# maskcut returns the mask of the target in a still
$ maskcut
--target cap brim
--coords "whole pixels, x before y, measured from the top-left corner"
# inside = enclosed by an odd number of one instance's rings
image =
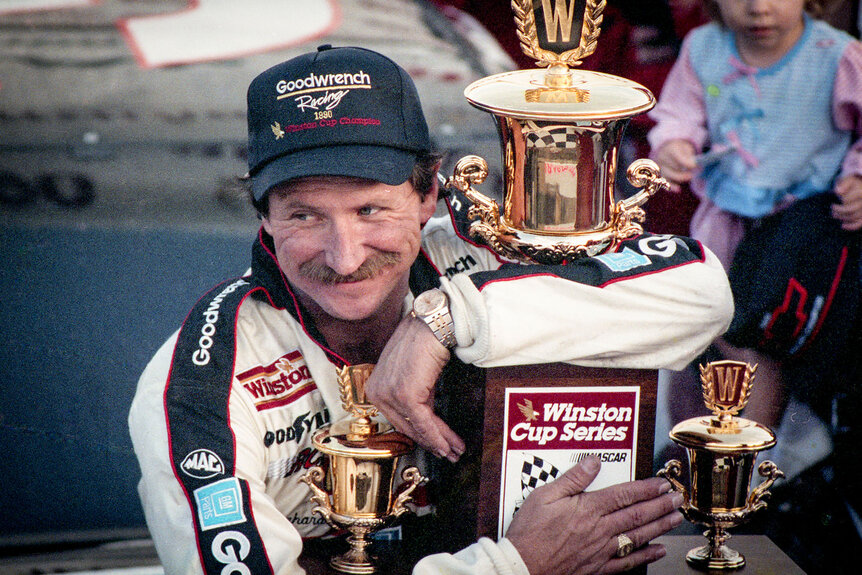
[[[416,154],[410,151],[381,146],[365,145],[336,145],[302,150],[275,159],[267,164],[256,174],[252,178],[252,189],[256,200],[263,198],[267,192],[275,186],[292,179],[311,176],[348,176],[369,179],[391,185],[403,184],[411,176],[416,160]]]

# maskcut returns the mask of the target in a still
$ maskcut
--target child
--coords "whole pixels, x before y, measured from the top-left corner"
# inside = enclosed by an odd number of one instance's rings
[[[701,200],[690,224],[691,235],[705,243],[729,269],[737,243],[756,220],[783,209],[796,200],[832,191],[839,197],[831,211],[846,230],[862,230],[862,80],[862,45],[850,36],[812,18],[805,11],[819,9],[819,2],[802,0],[706,0],[706,6],[714,20],[686,35],[680,54],[664,86],[659,103],[650,115],[657,123],[648,136],[650,144],[663,175],[677,188],[687,183]],[[754,350],[734,348],[721,339],[715,344],[723,356],[758,364],[757,379],[745,416],[774,427],[779,423],[785,402],[781,386],[781,363]]]

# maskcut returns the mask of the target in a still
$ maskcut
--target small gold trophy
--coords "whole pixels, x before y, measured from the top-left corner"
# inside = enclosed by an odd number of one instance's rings
[[[365,398],[365,384],[374,366],[369,364],[344,367],[339,373],[339,383],[343,408],[353,416],[321,429],[312,438],[313,446],[328,456],[328,474],[320,467],[312,467],[302,479],[313,490],[312,501],[317,504],[313,511],[320,513],[332,527],[349,530],[348,542],[350,547],[345,553],[330,560],[330,565],[338,571],[353,574],[369,574],[377,571],[373,558],[366,549],[369,544],[368,535],[388,525],[395,519],[409,510],[406,505],[411,499],[412,491],[427,480],[416,467],[405,468],[401,474],[404,482],[397,491],[393,490],[394,480],[399,458],[413,450],[414,445],[411,439],[391,428],[388,424],[373,420],[379,411]],[[332,494],[326,491],[323,483],[325,475]]]
[[[765,480],[749,493],[757,453],[776,445],[775,435],[770,429],[758,423],[735,416],[742,410],[748,401],[756,367],[742,362],[726,360],[710,363],[700,368],[705,405],[713,411],[713,416],[692,418],[673,427],[669,435],[673,441],[686,448],[689,460],[690,492],[680,483],[681,463],[677,460],[670,460],[657,475],[665,478],[686,498],[681,511],[689,521],[706,525],[708,545],[690,550],[685,559],[690,565],[701,570],[727,570],[741,568],[746,563],[743,555],[725,545],[730,536],[727,530],[745,522],[757,511],[766,507],[765,497],[774,481],[784,475],[772,461],[763,461],[757,470]]]
[[[473,105],[492,114],[499,129],[504,168],[504,208],[501,214],[498,204],[472,187],[483,182],[488,172],[486,161],[474,154],[460,159],[446,185],[456,187],[470,199],[471,234],[482,239],[501,256],[529,263],[556,264],[579,257],[596,255],[614,248],[621,240],[641,233],[644,213],[640,207],[654,193],[669,186],[654,162],[642,159],[631,163],[626,174],[631,183],[642,190],[625,200],[615,203],[614,193],[619,148],[623,132],[630,118],[651,109],[656,101],[646,87],[618,76],[572,68],[595,50],[606,0],[511,0],[522,50],[537,61],[538,69],[508,72],[480,79],[465,88],[465,97]]]

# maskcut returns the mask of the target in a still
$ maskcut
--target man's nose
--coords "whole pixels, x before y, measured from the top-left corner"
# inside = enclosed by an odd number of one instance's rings
[[[332,222],[330,226],[328,242],[326,249],[326,264],[333,270],[342,275],[346,275],[355,271],[365,261],[365,251],[361,238],[361,233],[349,222]]]

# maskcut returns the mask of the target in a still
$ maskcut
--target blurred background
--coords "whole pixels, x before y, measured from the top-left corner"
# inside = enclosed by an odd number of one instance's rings
[[[268,67],[323,44],[364,46],[385,53],[407,69],[417,82],[436,145],[451,163],[470,152],[489,159],[499,182],[499,148],[491,117],[467,105],[461,91],[471,81],[515,66],[491,35],[463,13],[446,14],[430,2],[407,0],[252,0],[245,2],[162,0],[72,1],[4,0],[0,2],[0,290],[5,296],[0,307],[0,447],[0,552],[9,556],[147,536],[136,489],[139,473],[125,422],[138,377],[159,345],[178,327],[198,297],[225,278],[245,273],[259,223],[234,181],[246,171],[246,89],[252,78]]]
[[[500,151],[492,118],[468,105],[462,91],[470,82],[494,73],[535,65],[520,53],[508,0],[248,0],[241,2],[210,0],[0,0],[0,295],[0,449],[0,573],[47,573],[135,565],[156,565],[136,491],[139,473],[125,422],[138,377],[155,350],[178,327],[196,299],[219,281],[245,272],[258,222],[234,180],[246,172],[245,89],[252,78],[268,67],[323,44],[364,46],[384,53],[407,69],[417,83],[436,147],[445,153],[444,175],[463,154],[478,153],[492,165],[483,191],[493,196],[500,183]],[[834,434],[813,446],[794,479],[775,491],[774,506],[749,529],[769,535],[808,572],[842,573],[845,557],[861,541],[845,485],[835,482]],[[587,68],[618,74],[642,83],[658,95],[685,32],[704,21],[698,0],[609,1],[597,53],[585,62]],[[697,200],[685,195],[653,198],[648,204],[648,230],[684,234]],[[646,116],[634,119],[628,128],[621,166],[650,153],[644,138],[650,125]],[[836,2],[828,17],[858,37],[858,2]]]

